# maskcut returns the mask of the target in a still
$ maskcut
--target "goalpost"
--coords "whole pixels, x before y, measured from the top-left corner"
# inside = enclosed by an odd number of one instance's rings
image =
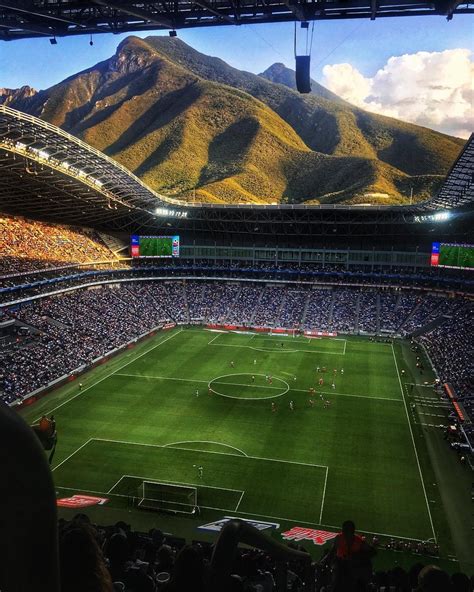
[[[197,509],[197,489],[196,487],[149,481],[143,481],[138,489],[138,497],[137,506],[146,510],[164,511],[183,514],[194,514]]]

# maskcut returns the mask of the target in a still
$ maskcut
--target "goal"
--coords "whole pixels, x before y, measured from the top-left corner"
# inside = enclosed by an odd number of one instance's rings
[[[151,481],[143,481],[139,487],[139,492],[137,506],[143,509],[176,513],[183,514],[195,514],[197,507],[197,487],[180,485]]]

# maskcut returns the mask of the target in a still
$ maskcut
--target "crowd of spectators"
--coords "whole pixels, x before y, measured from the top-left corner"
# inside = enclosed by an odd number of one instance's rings
[[[2,246],[2,256],[0,260],[0,276],[60,266],[70,263],[75,263],[110,260],[116,258],[110,250],[93,231],[51,224],[15,217],[10,217],[2,214],[0,218],[0,242]]]
[[[269,286],[262,292],[260,300],[256,306],[253,318],[253,324],[260,326],[277,326],[281,310],[283,309],[286,304],[285,293],[284,287],[273,287]]]
[[[466,391],[471,334],[465,334],[468,319],[461,312],[464,305],[462,300],[409,292],[392,293],[388,289],[335,287],[294,290],[287,287],[252,283],[167,280],[147,282],[143,281],[117,283],[66,292],[61,295],[31,301],[17,308],[3,309],[0,320],[13,320],[30,331],[30,340],[0,350],[0,393],[9,402],[15,400],[128,342],[166,322],[187,323],[215,323],[300,329],[374,333],[376,329],[398,331],[404,335],[435,319],[443,324],[428,335],[428,347],[443,370],[443,377],[454,379]],[[449,322],[455,316],[456,323]],[[454,344],[446,346],[446,340]]]
[[[360,293],[357,323],[357,329],[370,333],[374,333],[378,330],[379,322],[379,294],[372,290],[365,290]]]
[[[442,383],[448,382],[453,386],[457,396],[470,416],[474,418],[474,327],[472,321],[474,317],[474,306],[472,302],[462,304],[458,303],[455,323],[449,315],[443,323],[425,334],[419,337],[419,341],[424,345],[437,371]]]
[[[309,290],[305,290],[287,289],[281,309],[279,314],[279,318],[277,324],[282,327],[299,327],[300,324],[305,313],[306,304],[308,300]]]
[[[36,260],[32,259],[32,272],[14,275],[2,276],[1,270],[9,269],[9,258],[6,254],[0,265],[0,301],[6,302],[89,282],[117,279],[130,279],[153,276],[160,277],[166,276],[191,278],[195,277],[238,278],[337,285],[383,286],[408,285],[427,288],[458,289],[464,291],[472,291],[474,287],[472,276],[465,275],[461,272],[452,276],[452,270],[439,270],[407,268],[397,272],[389,268],[360,271],[357,266],[350,266],[345,270],[340,270],[338,265],[313,263],[297,263],[278,264],[273,261],[264,262],[234,261],[226,260],[210,261],[202,259],[144,260],[135,260],[131,263],[127,260],[115,260],[104,264],[90,263],[79,263],[80,259],[76,261],[63,262],[59,267],[39,270],[35,266]],[[68,253],[74,254],[74,249],[68,249]]]
[[[86,590],[98,592],[205,592],[208,588],[213,544],[196,540],[187,545],[184,539],[167,534],[154,527],[147,532],[138,532],[122,521],[112,526],[100,526],[92,523],[86,514],[78,514],[71,521],[59,520],[59,551],[61,582],[61,592],[82,592]],[[331,559],[331,552],[323,551],[323,557],[314,563],[315,592],[473,592],[473,580],[462,573],[449,574],[429,562],[418,559],[408,571],[399,566],[384,570],[375,571],[371,565],[371,558],[381,545],[375,541],[363,541],[364,548],[350,560]],[[277,573],[276,563],[268,553],[254,548],[241,547],[235,555],[225,592],[275,592]],[[302,592],[308,588],[308,578],[298,561],[290,561],[287,565],[288,591]],[[356,557],[366,557],[363,571],[356,566]],[[351,572],[365,574],[357,579],[357,586],[351,584]]]

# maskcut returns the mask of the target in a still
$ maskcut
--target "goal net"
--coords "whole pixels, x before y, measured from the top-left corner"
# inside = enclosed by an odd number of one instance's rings
[[[138,503],[138,507],[145,509],[159,511],[165,511],[184,514],[192,514],[196,511],[197,505],[197,487],[179,485],[150,481],[143,481],[139,487]]]

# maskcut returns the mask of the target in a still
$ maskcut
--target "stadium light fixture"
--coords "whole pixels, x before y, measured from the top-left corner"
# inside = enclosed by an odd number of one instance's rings
[[[439,212],[434,214],[433,216],[433,220],[437,222],[442,222],[448,220],[451,216],[450,212],[444,211],[446,212]]]
[[[418,223],[431,222],[444,222],[450,219],[452,216],[451,212],[447,211],[443,211],[441,212],[437,212],[433,214],[425,215],[414,215],[414,221]]]

